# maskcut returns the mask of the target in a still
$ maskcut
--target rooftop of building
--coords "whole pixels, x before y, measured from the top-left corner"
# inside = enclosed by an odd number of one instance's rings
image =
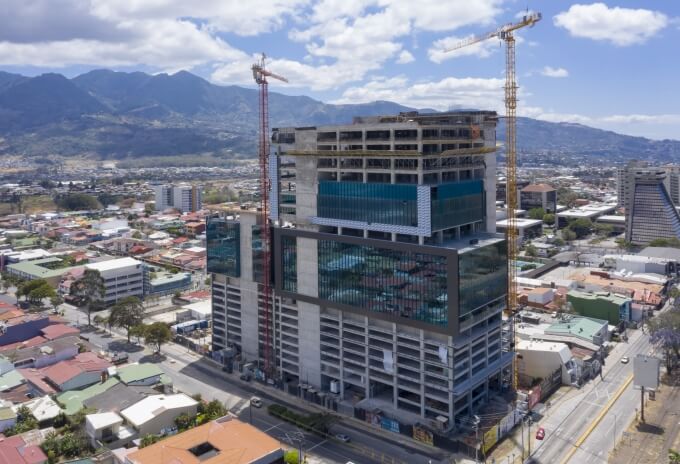
[[[638,255],[659,258],[663,258],[672,260],[676,261],[680,261],[680,249],[671,247],[650,247],[643,248]]]
[[[442,244],[443,247],[457,250],[459,254],[460,254],[472,251],[501,242],[505,241],[505,236],[502,234],[482,233],[479,233],[456,240],[451,240],[447,241]]]
[[[169,395],[160,394],[147,397],[135,404],[121,411],[121,413],[132,425],[137,426],[148,422],[168,410],[195,406],[198,404],[194,399],[182,393]]]
[[[592,339],[594,335],[600,331],[602,327],[608,325],[608,321],[594,318],[573,316],[570,316],[560,321],[552,324],[546,329],[546,333],[561,335],[572,335]]]
[[[123,258],[113,259],[105,261],[101,261],[96,263],[91,263],[84,265],[89,269],[98,270],[96,271],[102,272],[119,269],[121,268],[140,265],[142,264],[142,262],[133,258],[129,257],[125,257]]]
[[[120,382],[117,378],[109,378],[103,383],[98,383],[82,390],[75,390],[69,391],[59,394],[56,398],[59,403],[63,405],[66,414],[71,415],[76,413],[83,408],[83,402],[88,399],[108,390]]]
[[[128,384],[132,382],[145,380],[146,379],[157,376],[161,376],[163,372],[156,364],[150,363],[137,363],[124,366],[117,369],[117,374],[119,378],[123,383]]]
[[[525,187],[521,190],[522,192],[533,193],[539,193],[557,191],[553,187],[547,184],[537,183],[539,184],[530,184]]]
[[[608,222],[625,224],[625,216],[621,215],[601,215],[597,220],[597,221],[602,222]]]
[[[23,261],[18,263],[14,263],[7,266],[7,269],[13,271],[18,272],[32,276],[36,278],[40,278],[47,279],[60,276],[78,266],[67,267],[52,269],[42,266],[45,264],[49,264],[62,262],[62,258],[52,257],[28,261]]]
[[[594,301],[601,300],[606,300],[618,305],[623,305],[631,299],[621,295],[620,295],[609,292],[599,292],[593,293],[576,290],[569,290],[568,295],[576,298],[590,300]]]
[[[82,400],[82,407],[89,409],[95,409],[101,411],[114,411],[118,412],[135,404],[142,400],[148,396],[158,394],[154,388],[149,386],[130,386],[118,381],[111,387],[92,396]]]
[[[47,462],[47,457],[38,445],[27,445],[23,438],[17,435],[10,437],[6,437],[0,433],[0,464],[35,464]]]
[[[612,212],[618,207],[614,204],[591,204],[559,212],[558,216],[566,218],[590,218],[602,215],[606,213]]]
[[[538,226],[543,224],[543,221],[539,219],[517,218],[515,220],[516,227],[521,228],[519,229]],[[509,219],[504,219],[495,222],[497,227],[506,228],[508,227]]]
[[[123,423],[123,418],[114,412],[105,412],[101,413],[89,414],[85,416],[86,422],[90,424],[96,431],[105,427],[109,427],[113,426],[117,424],[119,425]]]
[[[242,464],[279,462],[276,459],[282,459],[283,453],[279,442],[251,425],[230,417],[224,417],[165,439],[128,455],[127,459],[134,464],[171,464],[175,463],[190,464]]]
[[[62,361],[45,369],[44,376],[56,385],[61,385],[81,374],[87,372],[100,372],[105,370],[112,366],[110,362],[99,357],[94,352],[85,352],[79,354],[73,359]]]

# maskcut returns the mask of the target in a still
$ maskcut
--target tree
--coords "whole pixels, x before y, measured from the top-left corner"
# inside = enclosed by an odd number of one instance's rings
[[[55,294],[55,296],[50,298],[50,302],[54,309],[58,309],[56,308],[65,302],[62,296],[58,294]]]
[[[146,326],[144,332],[145,344],[155,347],[155,352],[160,353],[162,344],[169,342],[172,338],[172,333],[169,327],[165,324],[161,322],[156,322]]]
[[[545,224],[549,225],[553,225],[555,222],[555,214],[549,213],[547,213],[543,215],[542,220]]]
[[[299,462],[299,454],[298,450],[292,449],[285,451],[284,458],[284,460],[285,464],[298,464]]]
[[[670,374],[674,367],[675,361],[680,355],[680,310],[674,309],[663,313],[654,318],[649,321],[650,339],[651,343],[662,350],[664,354],[667,372]]]
[[[146,327],[143,323],[139,325],[135,326],[130,329],[129,334],[131,336],[135,336],[137,339],[137,343],[139,343],[140,338],[144,338],[145,337],[145,333]]]
[[[628,241],[623,238],[619,238],[615,240],[615,242],[620,251],[628,251],[632,249],[632,243]]]
[[[577,237],[575,232],[574,232],[570,229],[562,229],[561,233],[562,235],[562,239],[566,241],[566,242],[570,242],[576,239]]]
[[[210,421],[224,416],[228,412],[224,406],[219,400],[213,400],[205,405],[205,413]]]
[[[602,224],[599,223],[595,224],[595,230],[597,234],[603,237],[607,237],[611,235],[614,231],[614,229],[612,225],[608,224]]]
[[[528,215],[530,219],[542,219],[543,217],[546,213],[544,209],[539,207],[535,208],[533,208],[528,211]]]
[[[91,325],[91,315],[92,311],[103,306],[102,300],[106,292],[104,280],[98,270],[86,269],[82,277],[71,284],[70,291],[71,295],[81,298],[87,310],[88,320],[88,325]]]
[[[570,222],[568,226],[569,230],[575,233],[577,238],[581,238],[586,236],[590,234],[593,227],[592,221],[587,218],[580,218]]]
[[[668,463],[671,464],[680,464],[680,452],[678,452],[672,449],[668,449]]]
[[[101,324],[104,324],[106,320],[106,318],[100,315],[95,315],[93,319],[93,324],[94,322],[95,327],[97,327]]]
[[[676,307],[678,306],[678,297],[680,297],[680,289],[677,288],[679,287],[674,286],[670,289],[668,294],[670,298],[673,298],[673,302]]]
[[[17,286],[16,297],[19,300],[22,296],[28,299],[29,295],[32,291],[45,285],[50,285],[43,279],[36,279],[34,280],[26,281]]]
[[[674,237],[671,238],[661,238],[653,240],[649,242],[649,246],[656,247],[667,247],[680,248],[680,239]]]
[[[535,257],[538,255],[538,251],[536,247],[534,245],[530,244],[528,244],[525,248],[525,252],[527,256],[534,257]]]
[[[28,294],[28,298],[31,303],[41,306],[44,299],[47,298],[51,299],[57,297],[56,291],[48,284],[46,283],[34,289]]]
[[[578,194],[568,188],[564,187],[560,187],[557,191],[557,201],[559,204],[564,205],[570,208],[574,207],[578,198]]]
[[[39,425],[37,420],[35,419],[30,410],[27,406],[23,405],[17,409],[17,419],[16,424],[3,432],[6,436],[10,436],[23,433],[35,429],[37,429]]]
[[[558,247],[561,247],[565,245],[565,240],[559,237],[556,237],[553,242],[554,245]]]
[[[135,239],[141,239],[142,237],[142,233],[138,230],[134,230],[136,231],[132,234],[132,238]]]
[[[131,296],[123,299],[116,304],[111,310],[109,318],[111,325],[125,329],[127,333],[127,341],[130,342],[131,330],[132,328],[142,324],[144,316],[144,309],[141,301],[136,296]]]

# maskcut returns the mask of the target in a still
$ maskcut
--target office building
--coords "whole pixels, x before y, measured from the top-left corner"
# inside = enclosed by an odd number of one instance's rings
[[[99,271],[104,281],[106,289],[104,297],[104,303],[108,305],[113,304],[126,297],[135,296],[141,299],[144,295],[145,282],[148,282],[148,274],[146,266],[144,263],[133,258],[128,257],[86,264],[85,268]]]
[[[509,388],[511,357],[502,338],[502,316],[507,290],[507,248],[504,236],[495,233],[496,112],[473,111],[436,114],[407,113],[395,116],[356,118],[351,125],[274,129],[272,137],[276,153],[270,159],[273,248],[271,270],[264,270],[258,211],[242,206],[223,216],[207,220],[208,271],[213,273],[213,347],[215,357],[228,364],[235,358],[241,364],[261,365],[268,339],[277,369],[271,376],[289,392],[348,414],[379,409],[384,417],[401,422],[438,424],[443,430],[452,430],[456,418],[471,416],[493,395]],[[259,307],[262,272],[272,272],[274,281],[273,322],[267,329]]]
[[[520,208],[528,211],[535,208],[541,208],[547,213],[556,213],[557,207],[557,197],[556,190],[548,184],[530,184],[520,190]]]
[[[154,186],[155,194],[155,207],[156,211],[163,211],[170,208],[176,209],[183,213],[188,212],[194,212],[199,211],[202,207],[202,194],[200,186],[184,184],[178,185],[158,185]]]
[[[628,171],[627,177],[629,184],[627,191],[626,208],[626,240],[637,245],[644,245],[656,239],[680,239],[680,216],[666,187],[665,182],[668,176],[665,168],[641,168]]]
[[[628,202],[631,189],[634,184],[635,175],[636,171],[643,171],[647,169],[663,170],[666,174],[663,183],[674,205],[680,205],[680,165],[668,165],[655,167],[651,168],[646,162],[636,161],[631,161],[626,166],[618,168],[616,176],[617,182],[617,187],[618,205],[625,208],[628,206]]]

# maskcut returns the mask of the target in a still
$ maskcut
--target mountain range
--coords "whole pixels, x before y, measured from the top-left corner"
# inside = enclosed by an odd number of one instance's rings
[[[121,159],[131,157],[196,154],[218,154],[237,157],[254,157],[258,114],[257,90],[234,86],[218,86],[188,72],[151,75],[140,72],[125,73],[106,70],[95,70],[70,79],[52,72],[32,78],[0,71],[0,154],[31,156],[61,155]],[[680,141],[658,141],[618,134],[577,124],[548,122],[527,118],[518,118],[518,145],[523,152],[550,155],[675,160],[680,159]],[[353,116],[388,115],[414,109],[388,101],[342,105],[327,104],[305,96],[292,96],[271,92],[269,103],[271,127],[349,123]],[[502,118],[498,130],[498,140],[504,139],[504,126]]]

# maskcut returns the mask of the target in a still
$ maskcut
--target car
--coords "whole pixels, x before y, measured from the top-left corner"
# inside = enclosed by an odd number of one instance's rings
[[[342,442],[347,443],[351,441],[349,436],[345,434],[341,433],[339,433],[335,435],[335,438]]]
[[[258,397],[252,397],[250,400],[251,407],[252,406],[257,408],[261,408],[263,405],[263,404],[262,400]]]
[[[623,364],[628,364],[630,360],[628,356],[625,356],[621,358],[620,362]]]
[[[545,432],[544,428],[540,427],[539,427],[536,433],[536,439],[539,440],[543,440],[545,437]]]

